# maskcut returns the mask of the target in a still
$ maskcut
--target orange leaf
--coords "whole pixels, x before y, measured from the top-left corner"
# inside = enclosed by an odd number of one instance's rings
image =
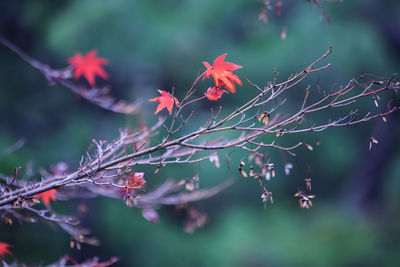
[[[207,90],[206,96],[209,100],[214,101],[220,99],[223,93],[227,93],[227,91],[225,90],[221,90],[220,87],[212,87]]]
[[[126,184],[126,188],[122,189],[121,192],[122,193],[137,189],[143,187],[146,182],[146,181],[144,178],[144,173],[142,172],[135,172],[134,175],[131,176],[127,179]]]
[[[8,249],[12,246],[9,244],[4,242],[0,242],[0,257],[5,258],[3,257],[7,254],[11,255],[12,254],[10,250]]]
[[[207,62],[203,62],[204,66],[208,69],[204,75],[203,79],[208,78],[212,76],[215,82],[215,87],[220,87],[222,83],[222,85],[232,93],[236,92],[235,86],[234,82],[241,86],[243,85],[240,80],[232,71],[242,68],[242,66],[232,63],[224,61],[227,54],[227,52],[215,59],[212,66]]]
[[[50,190],[40,193],[34,196],[35,199],[37,199],[41,198],[46,207],[48,207],[50,203],[50,200],[55,201],[56,201],[56,199],[55,194],[59,191],[56,189],[50,189]]]
[[[148,100],[151,101],[155,102],[159,103],[159,104],[154,114],[156,114],[162,110],[162,109],[167,108],[171,116],[173,105],[174,107],[174,103],[177,103],[178,105],[179,101],[174,97],[174,99],[168,92],[160,90],[157,91],[162,95],[159,97],[158,97]]]
[[[75,69],[74,70],[74,76],[76,80],[83,75],[87,80],[92,87],[95,83],[95,74],[105,79],[109,78],[107,74],[104,70],[101,65],[107,65],[109,61],[103,58],[97,57],[97,50],[93,50],[89,52],[84,56],[79,53],[76,54],[68,60],[69,64],[73,65]]]

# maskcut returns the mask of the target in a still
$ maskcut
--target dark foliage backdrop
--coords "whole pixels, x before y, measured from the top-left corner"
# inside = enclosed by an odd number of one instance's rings
[[[128,208],[120,201],[101,198],[64,203],[59,201],[51,206],[64,213],[79,214],[78,207],[85,203],[89,208],[89,213],[82,217],[84,225],[89,226],[102,243],[99,247],[85,246],[79,251],[70,249],[68,235],[45,224],[16,224],[11,227],[0,223],[0,241],[12,243],[14,256],[25,263],[49,263],[68,253],[78,260],[97,255],[106,258],[116,256],[120,258],[119,266],[291,266],[295,265],[328,266],[360,265],[365,266],[394,266],[399,262],[400,224],[400,113],[389,116],[388,124],[379,120],[361,125],[290,137],[294,140],[301,138],[314,144],[320,142],[313,152],[300,151],[295,159],[281,152],[267,152],[275,159],[277,172],[271,186],[275,202],[264,209],[258,184],[240,177],[236,165],[231,166],[221,153],[221,169],[210,168],[210,162],[189,166],[171,166],[146,179],[156,184],[168,178],[179,179],[199,173],[201,186],[211,186],[233,176],[237,183],[215,197],[193,204],[209,214],[209,225],[191,234],[184,233],[182,222],[169,207],[160,210],[160,225],[154,225],[143,219],[139,210]],[[389,76],[400,70],[400,2],[395,0],[331,1],[320,1],[318,9],[309,1],[283,1],[280,17],[269,11],[267,24],[258,18],[264,7],[261,1],[241,0],[189,0],[37,1],[0,1],[0,32],[32,56],[57,68],[67,66],[66,60],[78,51],[85,53],[95,48],[101,56],[109,59],[108,71],[113,96],[130,100],[143,99],[142,116],[149,124],[156,121],[153,104],[146,100],[155,97],[155,89],[168,90],[174,85],[177,96],[182,96],[193,81],[203,61],[210,61],[227,51],[230,60],[243,66],[241,72],[254,82],[260,84],[272,79],[275,66],[283,78],[324,53],[332,43],[334,50],[328,61],[334,66],[328,71],[311,77],[312,90],[332,88],[364,73],[372,73],[379,76]],[[138,118],[105,111],[87,102],[60,86],[50,86],[43,76],[4,47],[0,45],[0,151],[21,139],[26,143],[16,152],[0,158],[0,172],[10,176],[16,166],[23,166],[23,173],[27,176],[60,161],[65,162],[74,170],[93,138],[111,140],[117,136],[119,128],[138,126]],[[293,195],[309,174],[312,178],[313,191],[317,197],[311,210],[300,209]],[[237,94],[224,96],[224,106],[238,106],[248,95],[244,86]],[[219,104],[202,102],[193,107],[206,119],[210,108]],[[288,108],[297,105],[303,90],[288,100]],[[289,176],[284,175],[283,166],[288,160],[295,166]],[[240,151],[228,155],[232,161],[238,162],[243,156]],[[369,151],[369,138],[374,135],[380,142]],[[327,112],[317,119],[325,120],[335,114]],[[361,103],[367,108],[375,104],[369,100]],[[286,39],[281,38],[282,29],[286,29]],[[153,169],[144,169],[145,173],[154,173]]]

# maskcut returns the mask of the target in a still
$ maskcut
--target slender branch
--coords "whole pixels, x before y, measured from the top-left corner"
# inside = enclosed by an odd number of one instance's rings
[[[57,70],[53,69],[48,65],[41,62],[33,58],[24,52],[18,47],[0,34],[0,42],[16,54],[23,60],[42,73],[49,82],[61,85],[69,89],[73,92],[91,103],[96,105],[104,109],[118,113],[127,114],[137,114],[140,109],[140,102],[130,103],[124,100],[116,101],[111,97],[107,95],[109,89],[104,89],[92,88],[88,90],[82,87],[80,87],[67,80],[72,77],[71,70],[67,68],[63,70]]]

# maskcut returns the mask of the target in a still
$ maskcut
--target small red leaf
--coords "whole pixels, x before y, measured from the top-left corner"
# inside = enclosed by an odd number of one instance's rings
[[[4,242],[0,242],[0,257],[5,258],[3,257],[7,254],[12,255],[11,251],[8,249],[12,246],[9,244]]]
[[[221,90],[220,87],[212,87],[207,90],[206,95],[207,98],[212,101],[215,101],[221,98],[223,94],[228,92],[225,90]]]
[[[95,74],[105,79],[109,78],[107,74],[104,70],[101,65],[107,65],[109,61],[103,58],[97,57],[97,51],[93,50],[89,52],[84,56],[79,53],[76,54],[68,60],[69,64],[74,65],[74,76],[76,80],[83,75],[87,80],[92,87],[95,83]]]
[[[55,194],[59,191],[56,189],[50,189],[50,190],[43,192],[34,196],[35,199],[37,199],[41,198],[46,207],[48,207],[50,203],[51,199],[52,201],[56,201],[56,197]]]
[[[156,114],[166,107],[169,112],[171,116],[172,113],[172,110],[175,102],[176,103],[178,104],[179,102],[175,97],[173,98],[168,92],[160,90],[157,91],[162,95],[159,97],[158,97],[148,100],[151,101],[155,102],[159,103],[159,104],[154,114]]]
[[[215,87],[218,88],[222,85],[232,93],[236,91],[234,82],[241,86],[243,85],[240,80],[233,72],[233,71],[243,67],[232,63],[224,61],[227,54],[226,53],[216,58],[212,66],[207,62],[203,62],[204,66],[208,69],[207,70],[204,75],[203,79],[208,78],[212,76],[215,82]]]

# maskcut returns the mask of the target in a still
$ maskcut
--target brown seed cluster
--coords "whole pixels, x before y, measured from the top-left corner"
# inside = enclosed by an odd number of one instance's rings
[[[298,190],[298,191],[294,196],[298,198],[298,202],[300,207],[303,208],[307,208],[307,209],[311,208],[313,204],[311,200],[311,199],[315,198],[315,195],[308,195],[304,193],[300,190]]]

